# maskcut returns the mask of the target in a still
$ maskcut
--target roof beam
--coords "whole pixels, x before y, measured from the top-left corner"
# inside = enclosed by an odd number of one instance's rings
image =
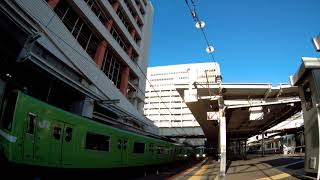
[[[226,108],[230,109],[234,109],[248,107],[264,106],[272,105],[285,104],[300,102],[302,100],[298,99],[295,99],[291,100],[284,101],[274,102],[267,102],[259,103],[248,105],[241,105],[229,106]]]

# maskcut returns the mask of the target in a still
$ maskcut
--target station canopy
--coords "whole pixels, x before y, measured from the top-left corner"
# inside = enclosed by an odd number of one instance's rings
[[[224,100],[226,122],[227,140],[243,140],[258,134],[287,119],[293,115],[301,111],[300,101],[298,91],[298,87],[285,84],[281,84],[273,88],[272,84],[243,83],[239,84],[230,83],[214,84],[200,84],[194,83],[192,84],[176,84],[175,87],[202,128],[209,144],[216,146],[218,145],[219,130],[218,121],[218,113],[219,108],[218,103],[219,92],[222,92],[222,96]]]

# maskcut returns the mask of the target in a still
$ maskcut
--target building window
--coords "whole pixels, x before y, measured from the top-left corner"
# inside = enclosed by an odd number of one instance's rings
[[[140,11],[143,16],[145,15],[145,11],[142,5],[139,0],[135,0],[136,5],[137,5]],[[140,7],[141,8],[139,8],[139,7]]]
[[[133,7],[133,6],[129,0],[124,0],[125,3],[129,10],[131,14],[134,18],[139,15],[137,13],[136,11]],[[142,30],[143,24],[140,18],[138,17],[136,20],[136,22],[140,29]]]
[[[140,153],[138,154],[144,153],[145,149],[145,144],[143,143],[138,142],[134,142],[133,153]]]
[[[108,136],[97,134],[91,133],[87,133],[86,138],[86,142],[85,147],[86,149],[102,151],[109,151],[110,147],[110,136]]]
[[[110,33],[113,37],[118,43],[121,47],[130,57],[134,62],[136,60],[134,59],[133,59],[132,55],[128,54],[128,47],[131,46],[129,42],[125,37],[124,39],[125,35],[119,29],[115,24],[115,21],[111,27],[110,32]],[[98,3],[98,1],[90,0],[86,0],[87,5],[89,6],[94,13],[99,19],[101,23],[105,25],[107,22],[111,21],[111,19],[109,15],[104,14],[102,9],[101,8]],[[125,22],[124,24],[126,25]],[[134,54],[133,52],[132,54]],[[108,30],[109,32],[109,29]]]
[[[128,31],[130,34],[131,32],[131,31],[135,29],[128,19],[130,19],[124,14],[126,13],[124,13],[122,8],[119,8],[118,12],[117,13],[118,16],[121,20],[124,25]],[[139,34],[135,34],[135,36],[133,38],[137,45],[140,45],[140,42],[141,38],[137,35]]]
[[[145,0],[143,0],[144,5],[147,6],[147,1]]]
[[[87,0],[85,1],[94,13],[99,19],[103,24],[107,22],[107,21],[111,19],[109,18],[104,14],[96,0]]]
[[[111,49],[107,49],[105,55],[103,64],[102,69],[102,70],[106,75],[114,84],[116,87],[120,88],[121,76],[122,67],[118,59],[115,55]]]
[[[92,31],[87,24],[84,23],[84,22],[79,16],[71,7],[67,2],[68,1],[59,1],[59,3],[58,4],[54,10],[58,16],[67,28],[72,34],[86,52],[93,58],[94,58],[96,49],[100,40],[98,38]]]

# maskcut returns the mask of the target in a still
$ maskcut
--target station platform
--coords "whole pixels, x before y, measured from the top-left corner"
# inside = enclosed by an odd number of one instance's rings
[[[235,160],[227,162],[227,170],[225,178],[227,180],[285,180],[308,179],[316,179],[315,177],[311,177],[304,174],[304,154],[284,155],[274,155],[266,155],[262,157],[261,155],[248,155],[247,160]],[[141,179],[155,179],[178,180],[219,180],[219,162],[209,157],[202,160],[178,172],[172,170],[172,172],[168,171],[160,173],[159,175],[153,176],[148,176]]]
[[[303,171],[304,165],[304,155],[267,155],[263,157],[260,155],[249,155],[247,160],[228,161],[227,166],[227,171],[225,179],[230,180],[275,180],[279,179],[284,180],[307,179],[317,179],[315,178],[306,176]],[[198,180],[219,179],[219,167],[220,163],[210,158],[206,158],[194,166],[176,175],[167,179],[178,180]]]

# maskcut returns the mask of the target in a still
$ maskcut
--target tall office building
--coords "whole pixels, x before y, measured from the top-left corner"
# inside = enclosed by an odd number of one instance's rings
[[[216,82],[216,78],[221,76],[219,65],[216,63],[204,63],[188,64],[164,66],[153,67],[149,67],[147,77],[149,81],[147,83],[144,110],[145,115],[157,125],[160,129],[160,134],[165,136],[176,137],[181,141],[186,140],[181,137],[188,137],[190,143],[194,145],[199,145],[204,144],[204,138],[191,138],[194,137],[203,137],[203,131],[183,100],[183,99],[175,89],[175,84],[190,84],[191,87],[194,82],[201,83],[204,87],[208,83],[212,83]]]
[[[26,89],[29,94],[52,105],[89,118],[107,122],[116,126],[142,130],[155,133],[157,129],[152,122],[143,116],[143,110],[145,85],[145,75],[147,71],[150,37],[153,15],[153,8],[151,2],[147,0],[30,0],[2,0],[0,4],[0,31],[1,41],[0,84],[2,89],[17,88]]]

